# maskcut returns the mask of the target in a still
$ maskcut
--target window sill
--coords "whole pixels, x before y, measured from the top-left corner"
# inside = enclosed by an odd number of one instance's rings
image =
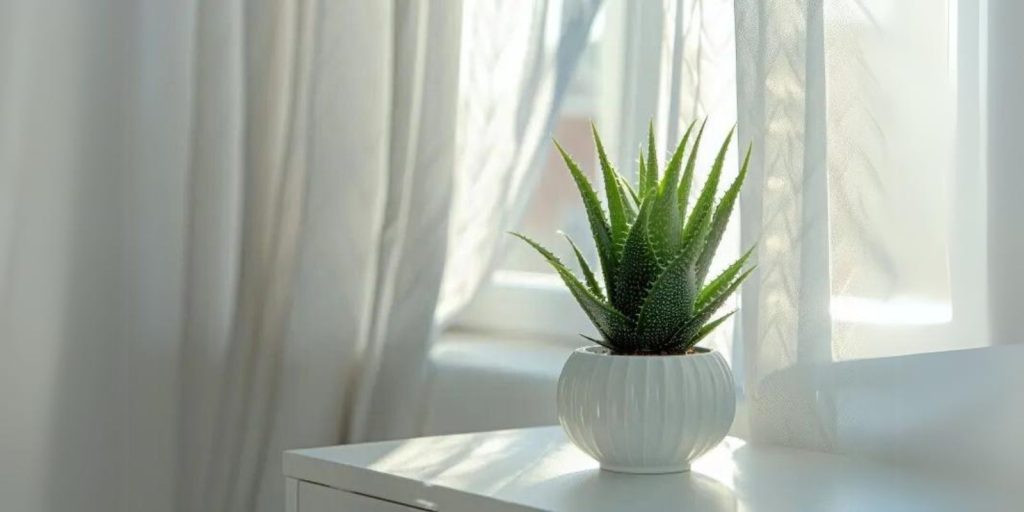
[[[427,392],[422,435],[436,435],[556,424],[555,392],[561,368],[571,351],[584,344],[582,340],[562,339],[546,340],[526,335],[497,334],[490,332],[454,330],[444,333],[432,349],[430,356],[431,381]]]

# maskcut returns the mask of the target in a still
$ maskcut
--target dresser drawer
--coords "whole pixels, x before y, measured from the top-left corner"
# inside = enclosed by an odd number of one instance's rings
[[[421,512],[425,509],[410,507],[392,502],[376,499],[362,495],[338,490],[332,488],[300,481],[298,485],[298,512]]]

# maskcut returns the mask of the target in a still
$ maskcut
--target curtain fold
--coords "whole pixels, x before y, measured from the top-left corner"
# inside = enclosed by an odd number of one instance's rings
[[[274,510],[281,501],[280,452],[292,447],[415,435],[417,398],[433,327],[433,314],[443,265],[453,157],[459,6],[402,1],[375,4],[308,2],[245,4],[245,110],[241,117],[244,154],[238,272],[228,345],[216,379],[200,391],[217,390],[208,451],[196,510]],[[211,400],[209,394],[184,401],[186,408]],[[192,478],[193,465],[183,465],[181,479]],[[186,412],[182,417],[186,425],[194,419]]]
[[[564,95],[587,42],[593,21],[602,0],[547,0],[531,4],[527,9],[521,3],[498,0],[467,2],[463,19],[458,108],[457,152],[445,271],[436,317],[442,326],[468,303],[493,269],[502,246],[508,242],[507,229],[513,226],[525,207],[547,148],[546,139],[552,131]]]
[[[0,488],[6,506],[19,510],[135,511],[280,510],[283,500],[280,454],[285,449],[412,434],[419,375],[431,337],[445,251],[454,153],[460,11],[457,3],[288,0],[157,2],[19,2],[0,4],[1,35],[0,126],[0,338],[3,342],[0,402],[13,421],[0,427],[2,460],[24,462],[16,471],[5,463]]]
[[[828,403],[821,400],[815,373],[820,364],[831,361],[830,289],[828,223],[829,217],[825,154],[826,116],[823,23],[823,3],[814,1],[805,2],[736,3],[737,103],[739,140],[752,145],[750,178],[743,192],[741,208],[742,246],[758,244],[757,269],[743,289],[741,317],[743,335],[748,337],[743,354],[744,388],[749,398],[749,433],[756,438],[828,449],[834,429]]]
[[[375,248],[375,281],[370,284],[371,309],[356,344],[364,351],[347,437],[354,442],[415,436],[423,396],[418,391],[425,376],[427,352],[434,337],[434,317],[445,259],[453,171],[458,88],[461,11],[457,3],[426,3],[409,0],[397,2],[393,46],[390,128],[386,178],[386,201],[378,229],[380,237]]]
[[[186,326],[204,323],[208,314],[195,304],[218,294],[201,279],[223,267],[219,256],[190,240],[214,238],[207,226],[229,223],[237,215],[234,231],[236,250],[229,272],[234,274],[226,316],[219,320],[228,326],[223,339],[205,337],[205,332],[186,329],[182,345],[183,387],[180,416],[183,441],[197,448],[208,443],[204,451],[183,451],[179,473],[181,509],[257,510],[257,492],[265,471],[276,472],[278,443],[272,443],[283,367],[287,354],[287,325],[291,315],[307,185],[317,166],[310,161],[312,145],[322,136],[319,126],[311,120],[314,84],[320,75],[314,66],[329,66],[318,58],[320,6],[315,0],[284,3],[200,3],[196,12],[192,164],[190,170],[189,247],[193,248],[186,269],[190,282],[185,291]],[[234,197],[238,211],[201,210],[201,203],[229,205]],[[209,187],[233,176],[238,177],[221,190],[226,196],[209,196]],[[211,373],[202,371],[212,357],[220,356]],[[220,354],[210,348],[227,341]],[[209,421],[207,430],[196,426]]]

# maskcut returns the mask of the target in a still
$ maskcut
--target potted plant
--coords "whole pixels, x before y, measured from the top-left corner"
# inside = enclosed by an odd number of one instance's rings
[[[555,142],[581,194],[597,250],[602,276],[600,280],[573,241],[567,237],[582,272],[581,280],[547,249],[522,234],[512,233],[534,247],[556,271],[601,335],[599,339],[584,337],[596,344],[578,349],[567,359],[558,383],[557,401],[559,420],[573,444],[599,461],[603,469],[631,473],[665,473],[689,470],[689,462],[718,444],[728,432],[735,414],[734,384],[730,369],[719,352],[694,346],[734,313],[713,316],[753,269],[746,267],[752,248],[717,276],[707,281],[709,267],[726,227],[747,171],[749,148],[737,177],[716,203],[716,194],[732,130],[726,138],[692,208],[688,209],[693,184],[695,159],[704,129],[702,124],[689,148],[692,122],[660,174],[652,126],[649,132],[647,155],[641,150],[637,185],[635,189],[610,165],[595,127],[593,131],[606,193],[605,205],[575,161]]]

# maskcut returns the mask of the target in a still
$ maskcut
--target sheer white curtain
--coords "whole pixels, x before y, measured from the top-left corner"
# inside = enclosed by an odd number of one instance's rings
[[[585,46],[601,0],[547,0],[526,4],[514,1],[484,0],[467,3],[465,7],[459,91],[457,152],[447,262],[437,317],[442,324],[467,303],[493,268],[497,252],[509,239],[506,232],[518,217],[535,182],[536,172],[548,148],[548,140],[568,85]]]
[[[416,434],[427,353],[435,332],[434,320],[447,248],[447,225],[452,197],[459,68],[461,12],[459,3],[397,1],[393,13],[394,23],[389,62],[390,95],[386,99],[391,118],[387,121],[389,152],[376,162],[382,166],[385,203],[377,207],[352,200],[343,216],[353,229],[368,220],[361,212],[380,212],[370,223],[370,238],[349,240],[351,252],[367,246],[374,261],[362,270],[352,266],[351,279],[364,278],[364,290],[371,298],[369,324],[361,325],[354,344],[364,352],[348,439],[354,441],[412,436]],[[347,37],[336,44],[360,53],[363,47]],[[368,87],[355,97],[372,97],[374,90]],[[351,141],[361,140],[357,134],[352,134]],[[365,65],[365,53],[357,59]]]
[[[428,345],[444,256],[454,141],[460,11],[457,2],[181,1],[97,1],[93,2],[0,2],[0,350],[0,497],[10,510],[281,510],[280,453],[283,449],[405,433],[415,425],[405,413]]]
[[[1004,479],[1020,472],[1024,445],[1012,432],[1024,427],[1024,417],[1006,406],[1022,401],[1022,346],[992,347],[1008,338],[990,338],[988,297],[999,297],[993,312],[1005,310],[1007,284],[1020,275],[1008,264],[1019,247],[1019,233],[1006,229],[1004,219],[1019,217],[1019,203],[1005,194],[1016,182],[1010,166],[996,174],[985,165],[985,121],[986,69],[1000,69],[999,88],[1018,76],[1008,56],[1001,67],[987,57],[984,3],[919,1],[808,1],[682,0],[663,2],[658,12],[638,21],[657,28],[660,63],[639,86],[656,94],[657,102],[646,111],[671,139],[683,124],[710,114],[709,126],[722,133],[735,118],[740,150],[752,143],[751,169],[734,231],[725,237],[727,249],[758,244],[758,269],[744,287],[735,331],[723,330],[712,343],[732,354],[743,400],[735,432],[757,441],[860,454],[929,466],[953,464],[976,475]],[[988,204],[989,176],[1001,176],[1001,206]],[[1005,167],[1020,145],[1006,144],[1000,154]],[[1007,327],[1005,311],[992,332],[1021,332]],[[999,39],[1000,49],[1015,48],[1010,35]],[[1000,114],[1002,133],[1008,133],[1009,115]],[[1006,18],[1012,2],[996,1]],[[987,282],[1004,291],[992,296]]]
[[[1007,411],[1001,400],[1021,401],[1021,347],[990,348],[986,280],[989,269],[986,264],[986,183],[989,177],[983,156],[984,25],[979,3],[919,1],[741,1],[734,1],[736,106],[739,142],[753,144],[750,178],[743,194],[740,218],[740,247],[758,243],[758,269],[744,288],[733,346],[737,372],[742,375],[743,415],[736,429],[754,440],[873,456],[929,466],[953,463],[977,476],[1006,479],[1019,471],[1024,447],[1012,433],[1024,424],[1021,414]],[[1002,400],[989,397],[992,387],[1008,390]],[[717,2],[681,2],[706,8]]]

